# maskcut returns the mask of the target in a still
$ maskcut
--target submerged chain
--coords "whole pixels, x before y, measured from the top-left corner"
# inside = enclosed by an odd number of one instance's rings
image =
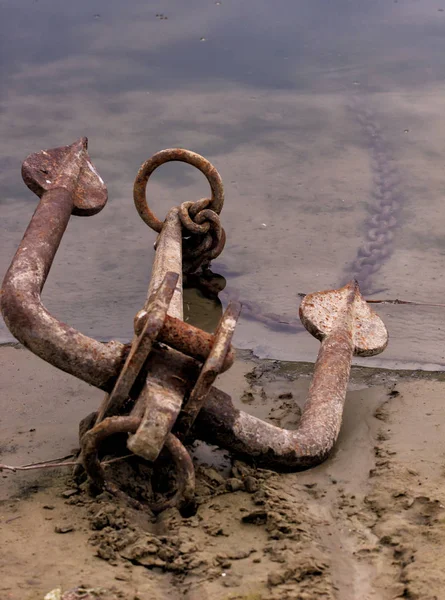
[[[373,203],[369,205],[369,217],[366,223],[365,239],[359,248],[355,259],[348,269],[348,278],[351,272],[359,282],[363,293],[372,293],[372,278],[382,267],[393,252],[394,231],[398,224],[398,218],[403,201],[403,196],[399,190],[400,180],[382,131],[371,111],[364,106],[358,98],[354,98],[350,106],[365,135],[371,158],[373,181]]]

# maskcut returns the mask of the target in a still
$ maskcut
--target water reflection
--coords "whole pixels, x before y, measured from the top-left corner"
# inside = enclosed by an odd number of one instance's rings
[[[89,136],[91,157],[108,186],[110,202],[103,212],[91,219],[74,219],[69,225],[44,292],[44,301],[57,317],[98,338],[130,339],[133,317],[143,303],[150,274],[154,236],[137,216],[131,201],[132,182],[140,164],[153,153],[165,147],[184,146],[204,155],[220,169],[228,196],[222,215],[229,242],[213,268],[228,279],[220,301],[236,296],[254,309],[245,309],[235,342],[262,355],[292,359],[314,359],[317,346],[307,334],[285,327],[297,319],[298,292],[336,287],[361,269],[353,262],[363,258],[363,247],[373,243],[370,225],[380,201],[375,163],[387,182],[397,172],[396,221],[367,291],[387,290],[384,295],[421,301],[442,301],[441,272],[444,268],[442,187],[444,78],[445,74],[445,12],[433,1],[279,0],[161,1],[155,7],[143,1],[102,0],[62,3],[52,0],[10,3],[0,19],[0,40],[2,55],[0,185],[1,234],[0,273],[5,271],[37,203],[20,180],[20,163],[30,152],[71,143],[81,135]],[[412,311],[394,306],[383,315],[391,333],[391,343],[380,363],[444,365],[442,333],[436,325],[444,315],[427,309]],[[148,196],[157,213],[164,214],[172,204],[207,196],[207,184],[190,168],[176,164],[163,166],[150,182]],[[214,322],[222,307],[201,292],[188,291],[191,309]],[[384,138],[384,154],[376,159],[375,132]],[[279,330],[267,328],[262,315],[275,315]],[[2,341],[11,339],[4,325],[0,332]]]
[[[184,320],[210,333],[214,333],[223,314],[223,305],[219,297],[219,295],[226,286],[226,279],[221,275],[214,273],[208,268],[199,274],[191,274],[184,276],[183,285],[184,292],[183,296],[184,302]]]

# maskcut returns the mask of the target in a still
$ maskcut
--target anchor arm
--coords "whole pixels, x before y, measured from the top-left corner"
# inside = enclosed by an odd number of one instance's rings
[[[304,406],[299,426],[296,430],[281,429],[235,408],[227,395],[213,389],[206,404],[201,410],[195,423],[194,434],[201,439],[252,458],[259,463],[271,467],[297,470],[312,467],[324,461],[333,449],[340,430],[352,359],[353,355],[370,356],[378,354],[385,349],[388,341],[388,334],[382,321],[369,307],[361,296],[357,282],[353,281],[340,289],[307,295],[300,306],[300,317],[306,328],[316,337],[322,340],[307,401]]]
[[[32,155],[24,162],[22,173],[26,183],[41,199],[4,279],[1,292],[0,305],[5,322],[12,333],[22,344],[40,357],[62,370],[101,388],[109,388],[122,367],[128,348],[119,342],[101,343],[83,334],[52,316],[42,303],[40,295],[62,238],[72,214],[85,215],[94,214],[102,209],[107,199],[106,189],[88,157],[86,138],[82,138],[70,146],[42,152]]]
[[[340,430],[352,356],[354,349],[351,332],[347,331],[333,337],[329,336],[322,343],[316,365],[310,391],[304,407],[298,428],[294,430],[283,429],[235,408],[229,396],[214,388],[205,405],[199,413],[193,432],[196,437],[209,443],[216,444],[254,460],[264,466],[281,469],[300,470],[316,466],[325,460],[334,447]]]

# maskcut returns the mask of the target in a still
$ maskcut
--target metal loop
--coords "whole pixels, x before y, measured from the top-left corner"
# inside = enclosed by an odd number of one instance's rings
[[[214,166],[208,161],[200,155],[185,149],[176,148],[174,149],[166,149],[155,154],[149,159],[141,165],[134,183],[133,194],[135,204],[139,214],[144,221],[155,231],[159,233],[162,229],[163,224],[154,214],[148,206],[146,198],[146,186],[149,178],[156,168],[168,162],[175,161],[184,162],[194,166],[204,174],[208,181],[211,189],[212,195],[208,208],[219,214],[223,206],[224,200],[223,184],[220,175]]]
[[[221,229],[215,244],[213,248],[211,249],[206,258],[212,260],[216,258],[220,255],[224,248],[226,241],[226,236],[225,231],[223,227],[221,227]]]
[[[119,493],[118,487],[107,482],[104,470],[99,460],[99,446],[107,437],[120,433],[135,434],[143,419],[135,416],[116,416],[106,418],[84,434],[81,440],[83,463],[85,469],[95,486],[101,490],[106,489],[114,494]],[[150,508],[155,512],[159,512],[173,506],[187,507],[193,502],[195,490],[195,476],[193,463],[189,454],[183,445],[171,432],[167,437],[165,448],[170,452],[175,468],[177,480],[177,489],[173,497],[167,500],[151,504]]]

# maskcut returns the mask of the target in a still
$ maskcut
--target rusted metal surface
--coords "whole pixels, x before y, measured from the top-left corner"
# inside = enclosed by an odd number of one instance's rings
[[[183,382],[178,379],[168,377],[167,368],[157,373],[150,371],[147,376],[134,410],[138,413],[143,412],[141,423],[138,429],[128,442],[128,449],[150,461],[156,461],[180,413],[185,393]],[[170,364],[165,366],[170,369]]]
[[[214,343],[214,336],[195,327],[172,317],[167,316],[159,336],[159,340],[173,348],[190,356],[200,361],[205,361],[209,355]],[[233,363],[235,355],[235,350],[231,347],[226,355],[221,372],[226,371]]]
[[[225,232],[221,225],[219,217],[224,201],[224,192],[221,178],[214,166],[201,156],[187,150],[175,148],[162,151],[156,154],[143,164],[140,168],[134,184],[133,196],[136,207],[142,219],[154,230],[162,233],[171,219],[170,213],[163,223],[158,219],[148,205],[146,198],[146,187],[149,178],[156,168],[167,162],[174,161],[185,162],[196,167],[204,174],[208,181],[212,192],[210,199],[206,198],[195,202],[185,202],[172,211],[178,211],[180,221],[185,231],[194,235],[189,240],[182,240],[183,259],[179,272],[188,273],[196,271],[203,265],[208,266],[211,260],[219,256],[225,245],[226,237]],[[180,258],[179,253],[172,252],[168,255]]]
[[[195,437],[249,457],[269,466],[299,469],[315,465],[327,458],[338,436],[353,355],[371,356],[383,351],[388,341],[386,327],[363,299],[355,281],[340,289],[305,295],[300,307],[300,317],[306,329],[322,342],[309,393],[298,428],[292,431],[281,429],[234,408],[230,398],[212,386],[218,374],[230,367],[235,359],[231,341],[240,310],[238,303],[229,305],[215,334],[210,335],[182,321],[182,274],[193,270],[217,256],[225,245],[225,234],[219,218],[224,199],[221,179],[215,168],[202,157],[186,150],[176,149],[161,151],[141,166],[134,187],[134,198],[139,214],[158,234],[153,271],[144,308],[135,316],[135,334],[131,347],[115,342],[103,344],[85,336],[52,317],[41,304],[40,294],[71,214],[90,215],[101,210],[106,201],[106,189],[88,157],[86,139],[82,138],[71,146],[41,152],[28,158],[23,167],[23,176],[28,186],[40,196],[41,200],[4,281],[1,302],[5,320],[13,334],[29,349],[57,367],[111,393],[104,401],[81,439],[81,460],[88,474],[99,488],[107,485],[98,456],[99,444],[109,435],[128,433],[127,447],[133,452],[154,464],[164,447],[168,450],[176,467],[178,488],[172,499],[156,505],[155,510],[193,500],[194,474],[191,458],[178,438]],[[210,184],[213,198],[185,203],[169,211],[163,224],[157,219],[146,203],[145,188],[149,177],[159,165],[176,160],[187,162],[202,170]]]
[[[173,426],[180,412],[184,398],[184,392],[181,385],[174,381],[170,381],[170,385],[166,385],[165,376],[160,377],[148,370],[145,382],[133,411],[141,414],[141,423],[138,429],[128,442],[128,449],[152,462],[156,460],[165,444]],[[181,327],[183,322],[182,255],[182,228],[177,208],[170,210],[157,240],[155,257],[147,300],[144,309],[148,316],[139,315],[139,322],[135,324],[137,329],[143,320],[149,318],[152,301],[164,284],[167,271],[176,274],[175,288],[173,292],[173,301],[167,309],[175,320],[175,324]],[[181,334],[178,330],[177,337],[182,338]]]
[[[178,274],[167,271],[163,281],[154,294],[148,307],[144,324],[141,331],[135,335],[128,356],[111,393],[104,401],[99,411],[97,421],[101,421],[108,412],[115,413],[119,411],[123,404],[128,399],[131,390],[162,328],[178,279]]]
[[[139,214],[144,221],[155,231],[159,233],[163,227],[163,222],[157,218],[147,204],[146,195],[146,188],[148,180],[152,173],[160,166],[168,162],[175,161],[184,162],[194,166],[204,174],[208,181],[211,189],[212,195],[210,202],[206,207],[218,214],[221,212],[224,202],[224,193],[222,180],[218,172],[214,166],[202,156],[191,151],[179,148],[173,149],[166,149],[155,154],[140,167],[134,185],[133,195],[135,204]]]
[[[122,416],[120,417],[109,417],[100,422],[92,429],[86,432],[82,438],[82,447],[83,463],[90,478],[98,490],[106,489],[114,494],[119,494],[119,490],[112,484],[106,480],[105,473],[98,456],[100,445],[107,437],[120,433],[135,433],[140,424],[140,417],[130,416]],[[149,505],[153,512],[158,512],[174,506],[184,508],[193,502],[195,489],[195,475],[192,461],[187,451],[181,443],[173,434],[169,434],[164,447],[170,452],[175,467],[177,484],[177,489],[174,495],[169,499]]]
[[[169,452],[172,458],[176,473],[176,479],[177,489],[174,495],[169,499],[154,503],[150,505],[151,510],[156,513],[162,512],[168,508],[179,506],[183,510],[194,503],[195,493],[195,473],[192,460],[187,450],[177,438],[173,434],[169,434],[165,443],[165,447]]]
[[[87,138],[82,138],[72,145],[31,155],[23,164],[23,176],[28,186],[42,197],[3,281],[1,295],[1,310],[5,321],[12,334],[28,349],[60,369],[101,388],[110,388],[123,365],[127,349],[120,342],[101,343],[83,334],[52,316],[42,304],[40,295],[71,214],[93,214],[100,211],[106,203],[107,195],[105,185],[96,173],[87,152]]]
[[[349,305],[353,315],[353,328],[352,333],[354,348],[354,354],[360,356],[372,356],[380,353],[385,349],[388,342],[388,333],[381,319],[369,306],[360,293],[358,284],[355,280],[338,290],[330,290],[306,295],[301,302],[299,312],[301,321],[305,327],[313,336],[322,341],[338,327],[343,315],[347,315]]]
[[[226,357],[230,349],[231,342],[234,332],[241,310],[241,305],[238,303],[231,303],[225,312],[220,322],[214,337],[214,344],[210,353],[203,366],[197,381],[187,401],[183,407],[176,429],[176,433],[183,439],[187,436],[198,414],[205,403],[211,388],[216,378],[222,371]]]
[[[120,416],[118,417],[107,417],[84,434],[81,440],[82,450],[83,464],[87,473],[98,489],[101,490],[105,488],[106,479],[104,471],[100,463],[98,455],[99,448],[104,439],[112,435],[119,433],[134,433],[137,429],[140,423],[140,418],[129,416]]]
[[[192,237],[184,241],[183,246],[183,271],[185,274],[194,273],[202,267],[208,268],[212,260],[218,257],[224,248],[226,241],[226,235],[221,223],[219,215],[214,211],[207,209],[202,209],[194,218],[192,223],[190,216],[186,222],[180,212],[181,219],[183,224],[190,221],[194,226],[203,227],[208,225],[208,232],[203,235],[199,236],[197,241]],[[192,214],[191,207],[188,214]],[[191,227],[190,231],[195,232]]]
[[[177,286],[168,310],[169,315],[183,321],[183,315],[182,274],[182,230],[177,207],[168,212],[162,231],[156,240],[156,250],[148,292],[146,304],[149,304],[152,296],[161,284],[167,272],[175,272],[178,276]]]
[[[80,216],[90,216],[100,212],[107,202],[107,191],[104,183],[94,166],[87,152],[88,141],[84,136],[71,145],[38,152],[27,157],[22,166],[22,176],[26,185],[40,198],[48,191],[64,189],[70,193],[73,205],[71,210],[72,214]]]
[[[310,294],[303,299],[300,308],[300,316],[305,327],[316,337],[322,340],[307,401],[304,407],[298,428],[293,431],[278,428],[234,408],[229,397],[215,390],[198,417],[194,433],[202,439],[239,452],[269,466],[294,469],[310,467],[320,463],[328,456],[334,445],[340,429],[352,358],[354,354],[372,356],[384,350],[388,340],[386,329],[379,317],[372,311],[361,296],[357,282],[353,281],[341,289]]]

